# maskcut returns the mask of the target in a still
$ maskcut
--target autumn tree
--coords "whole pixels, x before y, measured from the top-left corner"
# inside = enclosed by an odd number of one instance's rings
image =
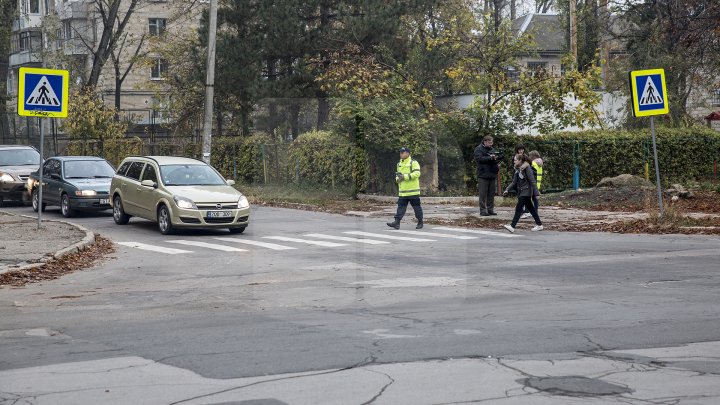
[[[616,4],[613,11],[621,16],[623,24],[613,32],[615,38],[625,42],[629,56],[628,65],[622,67],[626,70],[636,70],[650,68],[664,68],[665,72],[670,106],[669,123],[673,125],[685,125],[693,122],[688,110],[692,107],[692,94],[707,94],[715,90],[720,84],[716,79],[720,74],[720,2],[713,0],[656,0],[641,2],[627,0]]]
[[[123,138],[127,129],[127,123],[116,120],[116,112],[114,108],[106,106],[102,100],[95,92],[88,88],[83,88],[69,95],[68,117],[61,121],[61,128],[71,140],[80,141],[83,146],[82,154],[90,154],[91,152],[85,149],[91,142],[98,146],[92,150],[103,156],[105,143],[108,141]]]

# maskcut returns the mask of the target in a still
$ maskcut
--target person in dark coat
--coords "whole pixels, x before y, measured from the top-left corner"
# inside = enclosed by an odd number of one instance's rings
[[[533,231],[539,231],[543,230],[543,226],[531,198],[537,191],[537,186],[533,171],[531,167],[531,160],[525,155],[517,155],[514,157],[514,161],[515,172],[513,176],[512,182],[505,190],[503,194],[505,197],[511,190],[515,190],[518,198],[513,219],[510,225],[504,225],[504,228],[511,233],[515,233],[515,228],[523,212],[523,208],[527,209],[535,220],[536,226],[531,229]]]
[[[481,216],[497,215],[494,211],[494,201],[495,191],[497,187],[497,178],[499,170],[499,164],[503,159],[502,155],[493,148],[493,138],[490,136],[485,136],[481,144],[476,147],[474,151],[474,158],[477,164],[478,187],[479,193],[479,208]]]

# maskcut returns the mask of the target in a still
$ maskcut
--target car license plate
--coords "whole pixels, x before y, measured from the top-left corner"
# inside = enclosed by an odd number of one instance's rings
[[[232,211],[208,211],[207,213],[207,217],[210,218],[224,218],[231,217],[232,215]]]
[[[99,202],[100,205],[108,205],[109,203],[109,199],[100,199]]]

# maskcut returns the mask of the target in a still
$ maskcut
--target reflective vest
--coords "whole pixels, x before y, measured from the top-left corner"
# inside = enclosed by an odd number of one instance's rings
[[[539,189],[540,191],[542,181],[543,173],[543,166],[540,165],[533,161],[532,163],[532,167],[535,172],[536,182],[538,191]]]
[[[399,161],[396,169],[396,173],[401,173],[404,175],[404,179],[398,182],[399,192],[400,197],[420,195],[420,187],[419,178],[421,174],[419,163],[410,156],[408,158]]]

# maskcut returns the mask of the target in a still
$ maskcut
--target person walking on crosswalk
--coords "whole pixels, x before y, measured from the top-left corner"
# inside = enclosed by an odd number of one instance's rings
[[[537,225],[530,230],[535,231],[539,231],[543,230],[543,225],[532,202],[532,197],[537,190],[536,182],[533,171],[531,167],[531,160],[525,155],[517,155],[513,158],[515,172],[512,179],[512,183],[505,189],[503,195],[507,196],[510,191],[514,189],[516,192],[518,200],[516,206],[514,216],[510,225],[504,225],[504,228],[511,233],[515,233],[515,228],[519,220],[524,208],[527,208],[534,219]]]
[[[408,203],[412,206],[417,222],[416,229],[423,229],[423,213],[420,201],[420,185],[419,180],[421,172],[419,163],[411,157],[410,148],[403,147],[399,149],[400,161],[397,163],[395,180],[398,185],[398,191],[397,211],[393,222],[388,222],[387,225],[392,228],[399,229],[401,220],[405,214]]]

